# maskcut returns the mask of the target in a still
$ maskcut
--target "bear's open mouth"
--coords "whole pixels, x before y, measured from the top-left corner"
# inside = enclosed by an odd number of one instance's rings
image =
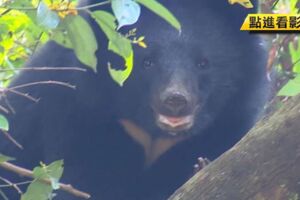
[[[180,116],[181,117],[168,116],[160,114],[157,114],[156,119],[157,124],[161,129],[169,131],[173,133],[174,135],[174,132],[178,132],[190,129],[193,125],[194,121],[194,115]]]

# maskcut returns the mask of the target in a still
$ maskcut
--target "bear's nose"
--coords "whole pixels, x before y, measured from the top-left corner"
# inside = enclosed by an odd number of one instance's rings
[[[180,94],[172,94],[168,95],[166,99],[165,99],[163,103],[164,103],[165,107],[170,111],[175,114],[177,114],[184,110],[187,106],[188,102],[185,96],[184,96]]]

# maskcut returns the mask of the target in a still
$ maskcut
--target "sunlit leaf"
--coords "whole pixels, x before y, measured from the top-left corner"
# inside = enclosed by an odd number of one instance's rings
[[[58,25],[60,21],[60,19],[57,13],[49,9],[49,8],[45,3],[41,1],[38,6],[37,11],[37,22],[41,25],[47,28],[52,29],[56,28]]]
[[[49,185],[39,181],[33,181],[28,187],[25,193],[21,196],[21,200],[49,200],[49,198],[52,194],[52,189],[51,185]]]
[[[111,64],[109,64],[109,72],[113,80],[121,86],[123,86],[124,82],[127,80],[131,73],[133,68],[133,62],[134,56],[132,51],[131,54],[129,57],[125,58],[125,70],[117,70],[112,68]]]
[[[139,4],[132,0],[112,0],[111,3],[114,14],[115,15],[118,22],[118,29],[123,26],[128,25],[134,24],[138,19],[139,18],[141,9]]]
[[[232,4],[238,3],[239,4],[246,8],[253,8],[253,5],[250,0],[228,0],[229,3]]]
[[[64,164],[63,160],[59,160],[57,161],[56,161],[47,166],[47,170],[49,178],[51,182],[52,188],[55,189],[59,189],[59,180],[61,177],[63,173],[63,164]]]
[[[71,41],[66,30],[62,29],[57,29],[57,31],[56,29],[51,37],[51,39],[58,43],[59,44],[67,48],[73,48],[72,42]]]
[[[135,0],[139,3],[143,5],[158,15],[164,19],[170,24],[178,30],[180,31],[181,30],[181,26],[179,22],[176,18],[170,11],[157,1],[155,0]]]
[[[98,48],[98,46],[97,41],[92,29],[85,19],[78,15],[74,16],[67,16],[63,22],[63,26],[67,31],[68,38],[69,38],[72,44],[72,47],[78,59],[84,64],[90,67],[95,71],[96,71],[97,63],[97,59],[95,53]]]
[[[9,129],[9,123],[5,116],[4,116],[0,114],[0,129],[5,130],[3,131],[8,131]]]
[[[116,81],[121,87],[132,72],[133,64],[133,53],[132,46],[130,40],[120,34],[115,30],[116,28],[115,20],[114,16],[107,12],[103,11],[96,11],[91,14],[92,15],[103,31],[109,40],[109,42],[108,49],[112,51],[123,58],[125,63],[125,70],[117,70],[113,68],[112,67],[110,63],[109,66],[109,70],[110,74],[114,81]]]
[[[63,160],[59,160],[51,163],[50,165],[46,166],[39,166],[34,168],[33,173],[34,177],[38,179],[47,179],[49,178],[60,179],[62,175],[63,171]]]
[[[31,8],[31,7],[33,8],[32,0],[13,0],[15,1],[10,1],[9,6],[11,7],[26,8]]]
[[[109,40],[109,45],[108,49],[111,50],[115,53],[125,58],[129,57],[132,51],[132,48],[131,43],[128,39],[121,35],[116,31],[116,27],[115,20],[114,16],[107,12],[103,11],[96,11],[92,13],[92,15],[103,31]]]
[[[53,193],[52,195],[53,190],[59,189],[59,179],[61,178],[63,171],[63,160],[59,160],[54,162],[47,166],[43,164],[41,165],[43,166],[36,167],[34,168],[33,173],[35,179],[28,187],[26,193],[22,195],[21,200],[45,200],[52,199]],[[38,181],[42,179],[46,179],[51,181],[51,185],[46,184],[42,181]]]
[[[14,158],[7,156],[4,155],[0,153],[0,163],[6,162],[9,161],[16,160]]]
[[[293,42],[297,42],[298,44],[297,43],[298,48],[296,50],[291,42],[289,45],[290,55],[292,59],[293,65],[293,72],[300,73],[300,50],[299,45],[300,47],[300,40],[298,39],[297,41],[293,41]]]
[[[282,87],[280,91],[278,92],[278,96],[295,96],[299,94],[300,92],[300,74],[299,74],[293,79],[288,81],[288,83]]]

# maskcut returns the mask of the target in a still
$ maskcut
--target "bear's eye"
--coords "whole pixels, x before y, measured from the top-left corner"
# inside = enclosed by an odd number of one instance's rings
[[[208,59],[204,58],[202,59],[197,63],[197,67],[201,70],[205,70],[209,68],[210,66],[209,67],[209,63]]]
[[[154,62],[148,59],[145,59],[143,62],[143,66],[145,69],[149,69],[153,67],[154,66]]]

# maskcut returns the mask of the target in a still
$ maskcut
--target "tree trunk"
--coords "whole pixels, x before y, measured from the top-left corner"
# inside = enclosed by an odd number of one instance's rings
[[[200,171],[170,197],[169,200],[249,200],[300,200],[300,96],[293,98],[274,114],[268,118],[262,120],[236,145],[216,160]]]

